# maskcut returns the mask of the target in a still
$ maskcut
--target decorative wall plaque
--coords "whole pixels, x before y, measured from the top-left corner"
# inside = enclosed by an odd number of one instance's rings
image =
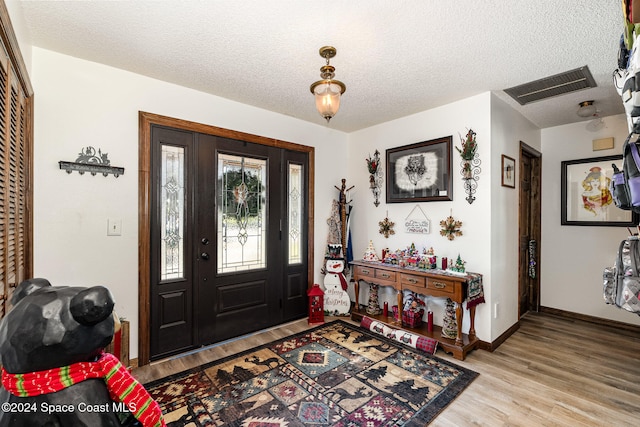
[[[405,231],[408,233],[426,234],[430,233],[430,221],[429,219],[419,205],[416,205],[405,219]]]
[[[110,161],[107,153],[102,153],[101,149],[98,149],[97,154],[94,147],[89,146],[82,149],[78,157],[75,162],[63,161],[59,161],[59,168],[70,174],[74,171],[78,171],[81,176],[86,172],[89,172],[93,176],[99,173],[106,177],[110,174],[113,174],[116,178],[124,174],[124,168],[110,166]]]

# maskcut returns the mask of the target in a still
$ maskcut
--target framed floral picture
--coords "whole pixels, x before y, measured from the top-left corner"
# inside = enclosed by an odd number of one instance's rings
[[[386,203],[446,201],[453,201],[452,179],[451,175],[452,165],[452,136],[411,144],[386,150]]]
[[[635,226],[638,222],[638,214],[617,208],[614,203],[610,188],[613,171],[612,163],[616,163],[621,168],[622,154],[609,156],[581,159],[561,162],[561,225],[599,226]]]

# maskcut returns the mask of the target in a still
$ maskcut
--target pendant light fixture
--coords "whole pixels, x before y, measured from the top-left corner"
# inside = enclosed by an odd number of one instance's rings
[[[584,101],[580,103],[579,102],[579,107],[577,111],[577,115],[584,118],[593,116],[597,113],[595,105],[593,100],[588,100],[590,101]]]
[[[339,108],[341,95],[345,92],[346,88],[345,84],[337,80],[333,79],[335,75],[335,68],[330,65],[330,59],[336,55],[336,48],[331,46],[325,46],[319,49],[319,53],[321,57],[325,58],[327,64],[320,68],[320,75],[322,79],[311,84],[310,90],[315,96],[316,107],[321,116],[325,118],[329,122],[332,117],[336,114]]]

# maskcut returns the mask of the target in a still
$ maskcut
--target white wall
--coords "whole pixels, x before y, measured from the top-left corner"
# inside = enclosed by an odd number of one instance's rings
[[[491,222],[492,226],[491,241],[491,275],[492,279],[488,304],[493,311],[498,303],[497,316],[492,312],[492,339],[496,339],[504,332],[518,321],[518,274],[519,252],[518,244],[519,224],[518,212],[519,202],[519,160],[520,140],[539,151],[541,151],[540,130],[516,111],[494,95],[492,95],[491,131],[492,135],[491,154],[492,165],[491,170]],[[503,154],[516,160],[516,185],[515,189],[502,186],[501,163]]]
[[[544,306],[592,316],[640,325],[640,318],[636,315],[606,304],[603,299],[602,272],[605,266],[613,265],[619,242],[629,234],[624,227],[593,227],[560,225],[561,212],[560,207],[560,187],[561,161],[597,157],[622,153],[622,145],[628,134],[627,123],[624,114],[604,118],[606,127],[596,132],[587,131],[585,122],[543,129],[542,134],[543,168],[542,239],[543,243],[541,281],[541,304]],[[613,149],[593,152],[591,140],[605,137],[614,137],[615,145]]]
[[[31,72],[31,60],[32,52],[31,37],[24,19],[22,8],[19,0],[5,0],[5,4],[10,17],[11,22],[26,68],[29,73]]]
[[[371,239],[379,255],[383,247],[393,250],[408,247],[413,241],[418,249],[433,247],[437,256],[444,256],[454,260],[460,254],[463,260],[467,261],[467,270],[484,274],[485,289],[490,289],[492,284],[490,243],[492,236],[490,217],[491,203],[491,163],[490,94],[487,92],[461,101],[385,123],[350,134],[348,185],[355,185],[352,195],[354,200],[352,231],[354,257],[360,260]],[[482,170],[475,195],[476,199],[471,205],[466,201],[460,171],[460,156],[453,148],[453,201],[444,201],[416,203],[386,203],[386,194],[383,188],[378,208],[373,205],[373,196],[369,188],[369,176],[365,159],[377,149],[381,152],[382,168],[386,167],[385,149],[421,142],[451,135],[454,147],[460,145],[469,128],[476,131]],[[403,224],[406,218],[418,204],[431,221],[431,232],[425,235],[405,233]],[[483,304],[478,307],[476,315],[476,331],[480,340],[491,341],[491,322],[488,304]],[[440,221],[446,219],[451,213],[455,219],[462,221],[462,235],[451,241],[440,235]],[[378,223],[387,216],[395,223],[395,234],[387,238],[380,234]],[[442,315],[444,311],[444,299],[431,298],[430,302],[434,315],[435,323],[442,324]],[[389,288],[380,288],[381,305],[386,300],[391,307],[395,302],[395,292]],[[360,290],[359,301],[366,304],[368,297],[368,288]],[[463,331],[468,331],[469,317],[466,310]]]
[[[332,185],[340,185],[340,175],[327,179],[326,170],[347,171],[346,156],[335,155],[346,151],[347,135],[323,125],[316,125],[142,76],[34,47],[32,81],[36,93],[34,139],[34,275],[48,278],[55,285],[87,286],[101,284],[110,288],[115,295],[117,312],[131,321],[131,358],[138,356],[138,111],[144,111],[315,147],[316,186],[315,191],[315,282],[321,283],[320,269],[323,263],[327,229],[326,220],[336,191]],[[125,174],[119,178],[65,173],[59,169],[58,160],[74,161],[82,149],[88,145],[107,153],[112,165],[125,167]],[[122,219],[122,237],[106,236],[108,218]],[[308,108],[314,108],[311,96]]]

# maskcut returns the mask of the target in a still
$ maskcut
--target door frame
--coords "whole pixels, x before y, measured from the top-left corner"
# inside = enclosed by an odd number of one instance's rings
[[[314,177],[315,173],[314,162],[315,148],[295,143],[260,136],[170,117],[139,111],[138,196],[138,334],[138,366],[150,364],[150,282],[151,200],[151,125],[163,126],[270,146],[309,154],[309,188],[307,192],[308,213],[307,272],[309,284],[313,283],[314,229]]]
[[[535,272],[536,276],[535,285],[535,298],[534,305],[536,313],[540,308],[540,275],[541,265],[540,265],[542,245],[541,244],[541,223],[542,181],[542,153],[520,140],[519,165],[521,175],[523,172],[523,159],[526,154],[532,161],[531,171],[538,176],[537,193],[540,201],[537,205],[537,212],[533,213],[539,225],[536,230],[533,237],[537,243],[536,248],[536,261]],[[524,256],[520,248],[520,243],[519,239],[522,234],[523,223],[522,225],[519,218],[518,247],[519,258]],[[520,279],[522,276],[521,266],[523,265],[520,258],[518,262],[519,267],[518,276],[518,293],[520,289]],[[522,189],[522,185],[519,185],[519,210],[523,205],[522,200],[524,196]],[[518,302],[518,318],[521,317],[519,300]],[[522,183],[522,178],[519,178],[519,182]]]

